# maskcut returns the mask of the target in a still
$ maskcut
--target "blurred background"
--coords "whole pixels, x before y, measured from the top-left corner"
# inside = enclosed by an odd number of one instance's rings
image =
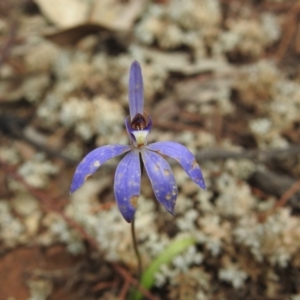
[[[188,237],[195,239],[192,244],[160,264],[153,274],[154,282],[148,293],[143,293],[143,299],[211,300],[240,299],[300,300],[300,162],[300,68],[300,2],[295,0],[156,0],[13,0],[0,1],[0,300],[67,300],[130,299],[129,292],[136,284],[137,264],[133,249],[129,225],[124,221],[115,204],[113,185],[114,171],[120,158],[109,161],[73,195],[69,196],[69,188],[76,165],[91,149],[108,144],[128,144],[123,122],[128,113],[127,83],[129,67],[133,60],[138,60],[142,66],[145,88],[145,109],[152,117],[154,123],[148,142],[171,140],[184,144],[194,153],[203,171],[207,186],[206,192],[192,182],[178,164],[170,160],[179,189],[175,217],[168,214],[155,200],[149,180],[144,176],[136,217],[137,239],[145,268],[175,242]]]

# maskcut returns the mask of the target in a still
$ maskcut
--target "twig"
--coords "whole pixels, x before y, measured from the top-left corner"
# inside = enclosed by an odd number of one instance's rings
[[[300,11],[300,6],[299,2],[296,2],[290,9],[288,13],[286,14],[288,18],[285,28],[284,34],[282,35],[283,37],[281,41],[277,50],[276,57],[278,62],[280,62],[283,58],[288,48],[295,33],[297,26],[297,18]]]
[[[125,300],[125,298],[128,292],[130,287],[130,283],[129,281],[125,281],[125,282],[119,294],[119,300]]]
[[[278,205],[277,203],[275,207],[284,206],[288,200],[293,209],[299,210],[300,206],[300,196],[299,187],[300,183],[289,177],[284,175],[273,172],[267,171],[255,171],[249,179],[249,183],[254,186],[258,188],[264,192],[275,196],[279,198]]]
[[[96,241],[89,235],[86,232],[79,224],[69,217],[54,204],[52,202],[45,193],[33,187],[26,182],[23,177],[16,172],[13,167],[12,167],[0,160],[0,166],[9,174],[16,180],[26,187],[29,192],[38,199],[39,199],[47,210],[55,211],[57,213],[67,222],[69,226],[75,229],[84,239],[88,241],[91,246],[96,249],[98,248],[98,245]]]
[[[297,181],[288,188],[282,195],[279,200],[279,202],[278,200],[272,209],[260,216],[260,221],[264,221],[270,216],[276,212],[276,211],[279,207],[283,207],[300,189],[300,179]]]
[[[168,129],[172,128],[173,131],[185,131],[183,130],[194,132],[198,132],[199,130],[200,129],[194,126],[188,125],[187,125],[183,123],[178,123],[174,121],[162,120],[156,120],[155,122],[155,126],[158,128],[164,129]]]
[[[116,281],[114,279],[113,281],[105,282],[101,282],[97,284],[93,287],[93,291],[96,292],[98,292],[105,289],[113,287],[116,285]]]
[[[259,9],[260,11],[263,10],[267,9],[268,11],[272,10],[271,11],[279,12],[284,11],[288,9],[292,6],[292,0],[291,2],[285,1],[287,2],[278,2],[278,3],[271,1],[264,1],[261,3],[255,3],[255,7]],[[245,1],[246,0],[220,0],[221,3],[229,5],[235,4],[238,2],[242,5],[244,5]]]
[[[11,25],[11,26],[7,40],[3,46],[0,51],[0,67],[7,58],[12,47],[15,42],[15,39],[17,31],[17,22],[15,20]]]
[[[262,162],[266,162],[276,158],[284,157],[289,156],[296,155],[300,154],[300,145],[294,145],[289,148],[285,149],[259,150],[252,150],[240,152],[236,152],[219,149],[215,149],[213,148],[200,151],[196,155],[197,160],[201,161],[210,160],[215,160],[238,159],[248,159],[257,161]]]
[[[281,197],[277,203],[276,202],[275,208],[281,207],[285,205],[291,197],[295,195],[300,189],[300,179],[297,181],[288,189],[286,191]]]
[[[119,274],[121,274],[124,279],[124,280],[128,280],[131,284],[137,287],[141,293],[149,299],[152,300],[160,300],[159,298],[153,295],[142,286],[139,284],[138,280],[137,280],[130,275],[125,269],[120,266],[115,264],[113,266]]]
[[[72,165],[77,165],[78,161],[72,158],[65,155],[58,149],[54,149],[34,140],[24,131],[24,127],[26,126],[27,120],[11,114],[4,113],[0,115],[0,131],[9,136],[16,139],[21,140],[32,146],[38,150],[43,152],[52,157],[57,157],[63,159],[67,164]]]

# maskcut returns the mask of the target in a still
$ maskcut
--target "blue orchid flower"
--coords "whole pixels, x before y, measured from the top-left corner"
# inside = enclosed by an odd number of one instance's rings
[[[110,159],[119,155],[127,153],[117,166],[114,179],[114,192],[118,207],[126,222],[132,222],[136,209],[141,187],[141,166],[143,165],[150,180],[156,199],[173,215],[178,192],[176,182],[172,171],[168,162],[164,159],[162,155],[168,156],[176,160],[183,168],[192,180],[203,189],[206,188],[203,176],[199,166],[196,161],[194,155],[184,146],[178,143],[170,141],[166,142],[156,142],[151,144],[147,144],[147,138],[152,126],[152,121],[150,116],[144,112],[144,102],[143,79],[140,65],[136,60],[131,64],[129,80],[129,101],[130,117],[125,118],[125,125],[130,141],[130,145],[108,145],[97,148],[85,156],[76,169],[71,186],[70,192],[72,193],[82,186],[88,177],[95,173],[98,168]]]

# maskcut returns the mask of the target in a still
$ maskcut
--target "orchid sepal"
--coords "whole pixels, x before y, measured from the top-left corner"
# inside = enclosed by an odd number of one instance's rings
[[[95,149],[85,156],[81,162],[80,162],[75,171],[71,185],[70,192],[71,193],[75,192],[87,179],[89,177],[95,173],[99,167],[112,158],[125,153],[131,150],[131,147],[127,145],[107,145]]]
[[[129,90],[128,94],[129,98],[129,104],[130,116],[131,122],[137,114],[143,114],[144,108],[144,90],[142,74],[141,68],[140,64],[136,61],[134,61],[131,66],[130,68],[129,77]]]

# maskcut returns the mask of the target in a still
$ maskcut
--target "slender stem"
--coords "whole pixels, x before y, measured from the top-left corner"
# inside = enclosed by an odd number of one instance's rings
[[[135,217],[134,217],[131,223],[131,232],[133,244],[134,249],[135,253],[138,263],[138,272],[137,276],[138,280],[140,280],[142,273],[142,260],[139,252],[138,247],[136,236],[135,227]],[[140,153],[139,156],[140,160],[141,176],[143,175],[144,167],[141,155]]]
[[[133,243],[133,245],[136,257],[137,257],[138,265],[138,272],[137,276],[138,280],[140,280],[142,273],[142,262],[141,257],[138,248],[138,246],[135,231],[135,219],[134,217],[131,223],[131,231]]]
[[[140,164],[141,172],[141,177],[143,175],[144,167],[143,161],[142,158],[141,153],[139,153]]]

